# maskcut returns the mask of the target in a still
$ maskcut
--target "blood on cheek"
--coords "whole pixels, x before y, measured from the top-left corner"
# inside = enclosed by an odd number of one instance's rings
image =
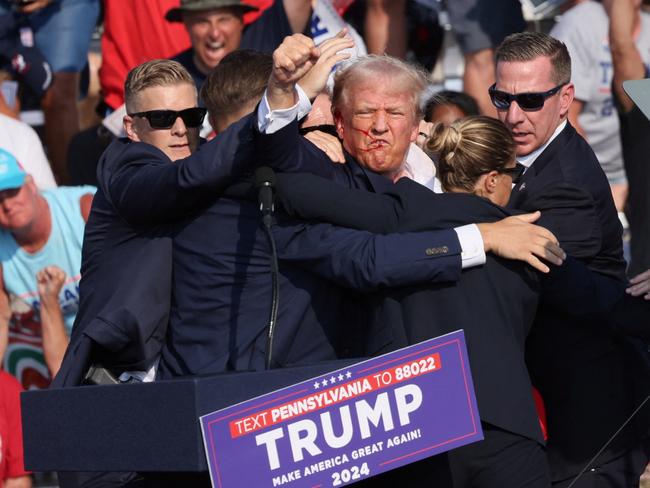
[[[357,128],[352,129],[363,134],[367,138],[366,145],[368,147],[362,148],[357,149],[363,152],[369,152],[374,151],[380,149],[384,146],[384,141],[380,139],[377,139],[371,136],[369,131]]]

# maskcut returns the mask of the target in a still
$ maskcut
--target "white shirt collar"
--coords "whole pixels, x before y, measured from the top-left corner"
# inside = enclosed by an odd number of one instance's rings
[[[549,140],[543,145],[529,154],[524,156],[520,156],[516,158],[519,163],[528,168],[534,163],[537,158],[546,148],[562,131],[566,127],[567,121],[565,120],[558,126],[554,132]]]
[[[441,193],[440,183],[436,176],[436,168],[434,163],[424,151],[415,144],[411,143],[409,150],[407,154],[404,169],[405,175],[424,186],[437,193]]]

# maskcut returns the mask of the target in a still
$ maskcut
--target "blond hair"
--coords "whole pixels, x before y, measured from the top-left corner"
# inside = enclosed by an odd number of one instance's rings
[[[133,110],[134,99],[139,92],[147,88],[154,86],[166,86],[187,83],[195,87],[194,81],[188,71],[179,63],[175,61],[164,59],[156,59],[143,63],[132,69],[128,74],[125,83],[125,101],[127,109],[129,113]]]
[[[349,91],[361,83],[367,83],[371,81],[378,83],[387,78],[398,85],[400,90],[412,96],[415,117],[419,120],[423,117],[423,105],[422,100],[423,92],[427,84],[427,74],[421,69],[396,58],[385,55],[368,55],[357,59],[336,71],[334,78],[334,85],[331,96],[332,100],[332,111],[340,113],[344,107],[349,105]]]
[[[439,123],[434,126],[426,148],[437,158],[438,176],[445,191],[463,190],[469,192],[473,192],[479,176],[494,170],[500,170],[515,159],[516,146],[511,134],[501,121],[485,116],[471,116],[458,120],[449,126]]]

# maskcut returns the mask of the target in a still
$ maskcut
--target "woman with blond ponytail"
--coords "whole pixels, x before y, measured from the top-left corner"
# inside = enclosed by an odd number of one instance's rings
[[[515,145],[509,130],[498,120],[483,116],[474,116],[461,119],[448,126],[441,124],[433,126],[430,137],[425,147],[438,161],[438,174],[443,190],[447,192],[473,193],[486,198],[498,205],[505,205],[509,198],[512,187],[523,172],[523,166],[517,164],[515,158]]]

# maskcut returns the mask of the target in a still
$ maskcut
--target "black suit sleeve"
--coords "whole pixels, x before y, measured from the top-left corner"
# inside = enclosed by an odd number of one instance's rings
[[[572,316],[590,320],[594,325],[606,327],[609,331],[650,341],[650,302],[638,297],[633,297],[625,293],[626,283],[606,275],[592,271],[581,261],[568,257],[562,266],[552,266],[550,274],[541,277],[542,293],[542,306],[550,306]]]
[[[601,226],[596,211],[596,204],[589,193],[574,186],[565,183],[551,185],[538,191],[534,195],[530,195],[522,206],[522,210],[533,212],[537,210],[541,211],[541,218],[535,223],[548,229],[556,236],[564,250],[570,255],[576,258],[590,258],[598,254],[602,246],[602,239]]]
[[[314,224],[285,221],[275,226],[273,231],[276,238],[279,260],[300,266],[313,273],[347,287],[362,291],[432,282],[452,282],[458,280],[461,270],[461,248],[456,233],[452,230],[438,230],[426,232],[378,235],[362,231],[338,227],[323,223]]]
[[[104,170],[101,164],[98,170],[98,180],[120,215],[131,224],[155,224],[169,221],[183,216],[195,208],[205,197],[216,196],[237,177],[250,168],[253,158],[252,116],[248,116],[233,125],[209,142],[201,146],[189,157],[172,163],[163,152],[148,144],[134,143],[123,145],[119,153],[107,153],[111,158],[118,158],[118,164],[111,167],[116,169]]]
[[[380,233],[447,229],[476,222],[491,222],[509,216],[505,210],[482,198],[467,194],[436,194],[425,187],[407,178],[400,179],[389,192],[378,194],[363,190],[344,188],[337,184],[316,176],[307,174],[282,174],[277,176],[278,196],[281,203],[289,214],[303,219],[326,221],[337,225]]]
[[[386,233],[391,232],[398,228],[400,217],[405,211],[403,199],[397,194],[378,194],[363,190],[346,188],[337,183],[321,177],[306,173],[278,174],[276,179],[279,201],[289,215],[303,219],[323,221],[346,227],[361,229],[376,233]]]
[[[350,183],[345,176],[345,171],[340,164],[334,164],[325,153],[312,143],[300,135],[297,120],[294,120],[284,127],[271,134],[260,133],[256,126],[254,133],[255,157],[256,163],[260,166],[269,166],[279,172],[303,172],[315,174],[331,180],[338,180],[350,187]]]
[[[625,284],[619,280],[590,270],[584,263],[569,255],[561,266],[551,266],[551,273],[541,276],[542,290],[542,302],[573,316],[583,316],[596,315],[608,312],[624,293]]]

